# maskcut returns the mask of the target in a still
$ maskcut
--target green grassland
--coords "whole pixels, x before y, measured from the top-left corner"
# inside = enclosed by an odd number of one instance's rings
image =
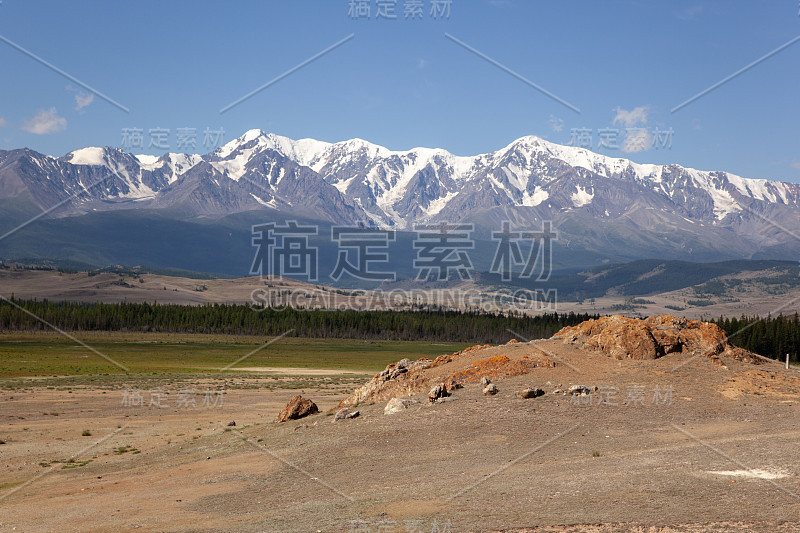
[[[433,357],[463,349],[467,344],[396,341],[369,341],[350,339],[315,339],[284,337],[269,345],[263,346],[271,338],[246,336],[129,333],[115,332],[111,333],[77,333],[75,337],[98,352],[88,349],[68,337],[52,333],[31,334],[11,333],[0,334],[0,379],[31,377],[109,375],[126,375],[125,371],[110,361],[115,361],[137,375],[177,375],[186,374],[216,376],[241,372],[240,367],[267,367],[375,371],[383,369],[385,365],[403,358]],[[227,370],[220,370],[252,352],[250,356]]]

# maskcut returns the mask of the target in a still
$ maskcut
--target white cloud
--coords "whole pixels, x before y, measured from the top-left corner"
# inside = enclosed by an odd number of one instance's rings
[[[557,117],[551,114],[548,121],[551,127],[554,131],[559,132],[563,130],[564,124],[563,119]]]
[[[76,105],[75,109],[79,111],[88,106],[93,102],[95,94],[89,93],[78,92],[75,96]]]
[[[417,67],[419,69],[423,69],[427,66],[428,62],[423,58],[421,58],[418,60]]]
[[[6,119],[2,117],[0,117],[0,127],[6,127],[8,123]]]
[[[65,130],[68,122],[65,118],[58,116],[55,106],[48,110],[42,109],[38,110],[37,114],[31,119],[23,123],[22,129],[28,132],[39,135],[56,133]]]
[[[800,169],[800,162],[793,160],[791,163],[791,165],[793,168]]]
[[[649,112],[649,106],[640,106],[629,111],[618,107],[614,109],[615,115],[613,122],[614,124],[621,123],[625,125],[626,128],[634,127],[641,124],[646,124]]]
[[[75,93],[74,95],[76,104],[75,110],[80,111],[89,106],[93,102],[94,98],[94,93],[86,93],[75,87],[71,84],[67,84],[65,88],[67,91]]]
[[[675,14],[677,18],[683,20],[694,20],[698,18],[703,13],[704,9],[704,5],[696,5],[690,6]]]
[[[653,139],[651,134],[645,128],[632,128],[627,131],[621,148],[623,152],[631,153],[649,150],[653,145]]]

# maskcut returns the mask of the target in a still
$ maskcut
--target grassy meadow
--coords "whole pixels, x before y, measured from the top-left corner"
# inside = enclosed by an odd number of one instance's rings
[[[105,358],[115,361],[130,370],[130,374],[169,375],[193,374],[211,377],[242,372],[241,368],[262,367],[344,370],[374,372],[383,369],[385,365],[403,358],[433,357],[462,349],[467,344],[394,341],[368,341],[352,339],[314,339],[286,337],[260,349],[271,338],[250,336],[106,332],[77,333],[72,335],[95,350],[98,354],[67,337],[56,333],[0,333],[0,380],[9,378],[104,375],[126,375],[125,371]],[[220,370],[252,352],[248,357],[227,370]]]

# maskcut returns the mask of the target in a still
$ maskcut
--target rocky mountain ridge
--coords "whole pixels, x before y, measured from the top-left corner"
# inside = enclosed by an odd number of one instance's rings
[[[158,210],[182,217],[220,217],[236,213],[264,210],[287,217],[303,216],[335,224],[370,226],[408,230],[420,222],[470,222],[494,232],[506,220],[518,227],[536,227],[551,219],[559,232],[561,245],[579,250],[627,252],[630,258],[677,257],[700,260],[727,258],[787,258],[800,248],[800,243],[790,235],[800,229],[800,185],[775,181],[746,179],[729,173],[700,171],[675,165],[644,165],[570,146],[561,146],[533,136],[520,138],[500,150],[470,157],[457,156],[441,149],[416,148],[397,152],[359,139],[331,144],[310,139],[294,140],[254,129],[208,154],[133,155],[117,148],[84,148],[56,158],[25,149],[0,151],[0,200],[27,196],[40,210],[52,209],[51,216],[74,216],[99,211],[141,209]]]

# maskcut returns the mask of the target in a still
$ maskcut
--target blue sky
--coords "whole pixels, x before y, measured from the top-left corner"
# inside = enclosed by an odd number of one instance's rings
[[[531,134],[569,145],[579,131],[595,151],[640,162],[673,163],[708,170],[725,170],[745,176],[800,181],[800,42],[795,43],[674,113],[674,107],[800,35],[798,0],[761,2],[728,0],[716,2],[451,0],[449,18],[431,16],[431,0],[423,0],[422,18],[404,19],[407,0],[392,2],[397,19],[377,18],[379,0],[370,0],[370,18],[350,16],[350,0],[138,2],[1,0],[0,34],[128,109],[124,111],[50,69],[5,42],[0,42],[0,149],[27,147],[56,156],[84,146],[122,145],[123,128],[141,128],[144,147],[133,152],[159,154],[167,150],[151,147],[150,129],[169,130],[168,151],[178,151],[178,128],[195,129],[197,152],[204,153],[204,130],[224,131],[224,142],[256,127],[290,137],[337,141],[357,137],[398,150],[417,146],[442,147],[462,156],[495,150],[522,136]],[[226,112],[221,109],[349,35],[350,40]],[[579,109],[580,114],[447,38],[446,33]],[[602,129],[612,148],[598,148]]]

